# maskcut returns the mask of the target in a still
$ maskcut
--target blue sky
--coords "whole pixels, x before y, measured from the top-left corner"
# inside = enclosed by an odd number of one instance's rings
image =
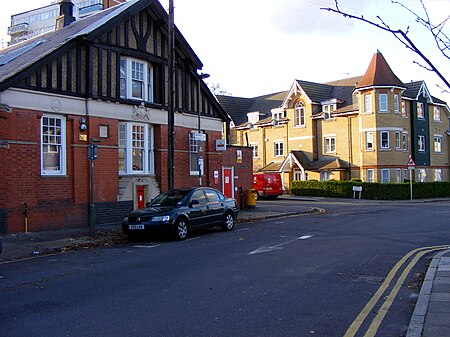
[[[391,35],[366,24],[324,11],[319,8],[334,6],[334,0],[229,0],[225,1],[199,0],[174,0],[175,10],[175,23],[204,64],[203,71],[211,75],[208,81],[219,85],[224,90],[236,96],[251,97],[289,89],[294,79],[323,82],[364,74],[374,52],[380,50],[395,73],[404,82],[425,80],[432,94],[450,103],[450,95],[442,93],[437,85],[443,86],[437,76],[413,63],[421,59],[404,47]],[[410,25],[410,36],[439,68],[446,78],[450,79],[450,61],[439,54],[428,32],[415,23],[413,17],[399,5],[392,4],[390,0],[339,0],[341,9],[376,20],[378,14],[394,28],[406,29]],[[10,24],[10,15],[49,4],[51,0],[16,0],[11,2],[2,1],[0,15],[0,27],[3,33]],[[448,0],[424,0],[432,21],[437,22],[450,15]],[[407,0],[402,3],[422,13],[421,3],[417,0]],[[161,0],[163,6],[168,9],[168,0]],[[450,25],[445,31],[450,35]]]

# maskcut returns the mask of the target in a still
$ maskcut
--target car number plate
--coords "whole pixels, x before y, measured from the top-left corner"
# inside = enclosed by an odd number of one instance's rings
[[[140,224],[142,225],[129,225],[129,229],[144,229],[144,225]]]

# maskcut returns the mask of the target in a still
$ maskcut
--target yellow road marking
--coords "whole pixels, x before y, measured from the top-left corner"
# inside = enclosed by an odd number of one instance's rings
[[[439,246],[435,246],[418,248],[411,251],[404,256],[391,270],[387,276],[385,280],[374,295],[365,306],[357,317],[352,323],[346,332],[344,337],[354,337],[357,332],[368,315],[372,310],[383,294],[389,286],[391,282],[395,275],[405,262],[413,255],[423,250],[438,250],[447,249],[449,245],[443,245]]]

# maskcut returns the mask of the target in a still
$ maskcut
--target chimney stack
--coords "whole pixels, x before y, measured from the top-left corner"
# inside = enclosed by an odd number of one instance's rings
[[[64,27],[69,25],[73,22],[75,21],[75,17],[73,15],[73,6],[74,6],[71,0],[59,0],[60,10],[60,11],[59,15],[56,20],[56,30],[58,30]]]

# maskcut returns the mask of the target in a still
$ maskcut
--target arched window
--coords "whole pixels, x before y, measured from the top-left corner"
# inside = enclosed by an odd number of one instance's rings
[[[300,101],[299,101],[295,103],[294,108],[294,125],[297,126],[305,126],[305,110],[304,103]]]

